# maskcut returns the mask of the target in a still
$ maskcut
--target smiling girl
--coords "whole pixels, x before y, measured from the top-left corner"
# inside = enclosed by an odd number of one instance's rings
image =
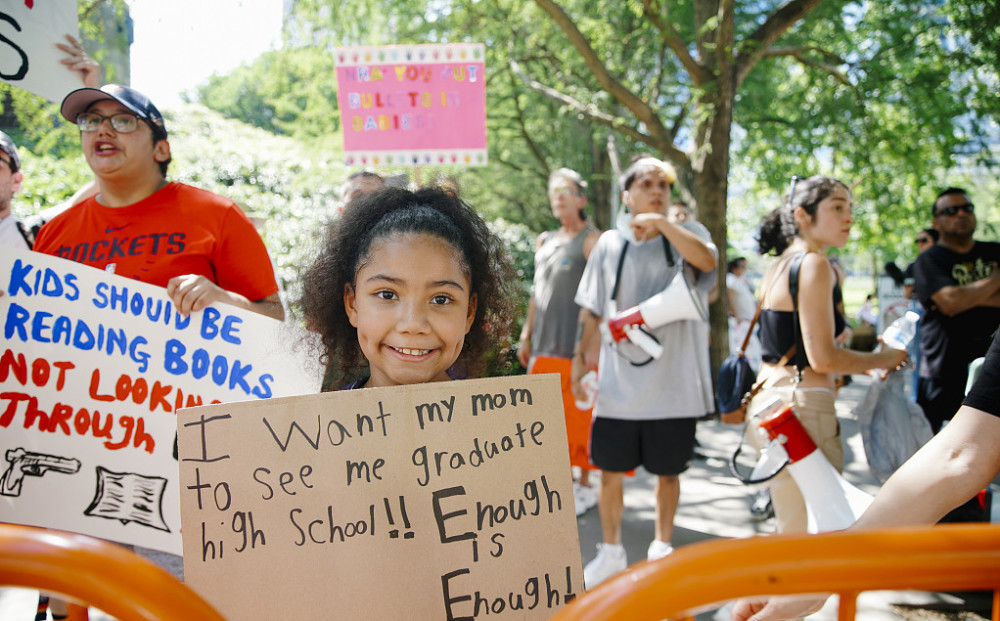
[[[838,374],[862,373],[872,369],[893,369],[903,365],[907,352],[886,347],[878,353],[863,353],[838,347],[834,339],[845,327],[843,319],[835,310],[837,276],[825,254],[831,248],[842,248],[847,242],[853,221],[851,192],[843,182],[828,177],[814,176],[794,181],[785,204],[765,217],[759,236],[761,254],[775,253],[781,257],[765,276],[762,288],[763,304],[759,320],[763,362],[757,378],[766,380],[765,387],[748,407],[750,412],[777,395],[794,406],[796,414],[817,446],[837,470],[843,469],[843,450],[835,408],[835,379]],[[802,495],[786,470],[769,482],[779,532],[806,531],[807,516]],[[789,284],[790,266],[800,261],[796,316]],[[778,365],[794,344],[795,351],[786,364]]]
[[[485,368],[484,354],[507,338],[513,317],[513,288],[516,280],[503,245],[468,204],[439,189],[424,189],[414,192],[389,187],[352,202],[328,231],[318,258],[304,275],[303,309],[308,326],[321,334],[327,360],[336,361],[345,377],[367,364],[368,372],[345,388],[376,387],[449,380],[456,376],[478,376]]]

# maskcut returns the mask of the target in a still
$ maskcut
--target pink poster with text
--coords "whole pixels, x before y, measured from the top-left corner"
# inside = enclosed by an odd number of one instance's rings
[[[423,44],[339,48],[335,51],[338,85],[338,100],[344,137],[345,163],[354,166],[387,165],[485,165],[487,161],[484,44]]]

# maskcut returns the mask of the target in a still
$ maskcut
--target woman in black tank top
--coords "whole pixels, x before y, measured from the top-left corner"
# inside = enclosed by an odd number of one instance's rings
[[[840,470],[843,466],[843,450],[836,418],[834,386],[837,374],[861,373],[873,369],[895,369],[906,361],[906,352],[888,348],[879,353],[865,353],[839,348],[834,341],[838,329],[834,298],[835,274],[825,255],[830,248],[846,245],[853,221],[851,192],[842,181],[815,175],[807,179],[794,179],[786,203],[768,215],[763,221],[759,237],[761,254],[779,254],[779,260],[766,274],[762,288],[761,340],[765,358],[757,380],[766,379],[765,387],[749,405],[748,412],[753,413],[764,403],[777,396],[793,403],[797,415],[817,445],[832,464]],[[779,532],[805,531],[805,507],[797,488],[786,472],[770,482]],[[793,265],[797,263],[797,283],[789,283]],[[794,344],[795,349],[785,364],[782,360]],[[793,298],[791,285],[797,284],[797,295]]]

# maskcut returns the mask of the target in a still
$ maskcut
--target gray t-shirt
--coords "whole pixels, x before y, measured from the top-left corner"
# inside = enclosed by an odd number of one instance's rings
[[[662,357],[643,366],[635,366],[629,361],[642,362],[650,358],[644,351],[628,342],[614,344],[602,342],[599,366],[599,390],[594,412],[597,417],[634,420],[647,420],[699,417],[715,410],[710,372],[707,322],[699,320],[683,320],[670,323],[650,331],[665,348]],[[618,289],[617,309],[622,312],[664,290],[683,265],[693,289],[705,301],[716,279],[716,272],[700,272],[683,262],[676,248],[670,247],[674,257],[674,267],[668,266],[662,237],[639,244],[630,243],[626,253]],[[575,298],[576,303],[607,320],[609,316],[609,304],[624,243],[622,235],[616,229],[603,233],[591,254]],[[717,251],[706,228],[698,222],[683,225],[705,241],[717,256]]]
[[[555,235],[549,234],[535,254],[535,267],[533,293],[536,308],[532,338],[532,355],[570,358],[573,353],[580,307],[573,300],[587,261],[584,255],[584,243],[589,233],[596,230],[588,225],[571,239],[556,239]]]

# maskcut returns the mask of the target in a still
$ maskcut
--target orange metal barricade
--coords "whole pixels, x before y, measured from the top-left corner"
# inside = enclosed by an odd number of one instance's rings
[[[876,590],[959,591],[993,590],[993,621],[1000,621],[1000,527],[988,524],[965,524],[928,527],[802,535],[760,536],[735,540],[716,540],[684,546],[660,561],[638,563],[583,595],[553,617],[553,621],[624,619],[634,621],[685,618],[734,599],[760,595],[810,594],[840,594],[839,619],[854,619],[858,593]]]
[[[0,524],[0,585],[31,588],[54,593],[93,606],[122,621],[223,621],[223,617],[190,588],[156,565],[117,545],[87,536],[25,526]]]

